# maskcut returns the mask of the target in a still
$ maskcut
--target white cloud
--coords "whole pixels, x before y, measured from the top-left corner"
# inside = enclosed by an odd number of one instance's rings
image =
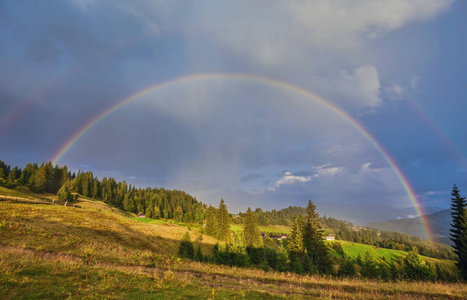
[[[414,0],[410,1],[404,0],[394,0],[390,1],[380,0],[331,1],[291,1],[287,2],[288,9],[294,16],[298,22],[306,29],[309,34],[307,37],[318,41],[322,44],[332,47],[333,42],[340,42],[344,41],[351,42],[350,40],[360,37],[373,38],[378,37],[385,33],[399,28],[410,22],[425,20],[435,16],[445,9],[450,6],[453,0],[446,1],[430,0]]]
[[[381,86],[378,74],[378,72],[374,66],[365,66],[355,69],[351,74],[346,70],[341,70],[337,78],[334,83],[334,87],[339,89],[347,98],[352,100],[356,104],[361,106],[374,107],[380,106],[383,103],[379,96]]]
[[[331,168],[320,168],[318,169],[318,173],[314,175],[315,178],[320,177],[326,176],[330,177],[334,176],[339,173],[343,170],[343,167],[333,167]]]
[[[422,194],[423,195],[418,195],[418,197],[424,198],[424,199],[430,196],[435,195],[442,195],[443,193],[439,191],[429,191]]]
[[[303,177],[305,176],[297,176],[288,171],[284,173],[284,174],[276,183],[276,187],[280,187],[281,185],[285,184],[289,185],[297,183],[305,183],[310,181],[314,179],[314,178],[325,177],[330,177],[334,176],[339,173],[343,170],[343,167],[337,167],[325,168],[330,164],[327,164],[323,166],[314,167],[314,169],[317,169],[317,172],[311,176]]]
[[[364,163],[366,164],[362,164],[360,168],[360,173],[364,173],[372,171],[371,170],[370,168],[371,164],[372,163]]]
[[[378,173],[379,173],[383,176],[389,171],[390,174],[391,172],[389,168],[373,168],[371,167],[371,163],[365,163],[360,166],[359,174],[362,175],[370,175],[372,176]]]
[[[290,60],[304,51],[310,53],[311,47],[315,50],[324,49],[343,54],[353,49],[359,48],[365,39],[373,39],[381,36],[388,32],[398,29],[411,22],[423,21],[434,17],[450,6],[453,0],[442,1],[436,0],[370,0],[336,1],[307,0],[309,1],[243,1],[229,2],[228,9],[223,1],[198,2],[194,9],[192,18],[187,19],[192,23],[190,28],[200,28],[210,34],[211,38],[223,46],[243,55],[249,55],[257,61],[267,65],[276,63],[280,60]]]
[[[290,185],[298,182],[301,183],[305,183],[311,180],[313,178],[310,176],[306,177],[300,176],[296,176],[292,174],[293,173],[287,171],[287,172],[284,173],[284,176],[279,179],[276,183],[276,187],[279,187],[284,184]]]

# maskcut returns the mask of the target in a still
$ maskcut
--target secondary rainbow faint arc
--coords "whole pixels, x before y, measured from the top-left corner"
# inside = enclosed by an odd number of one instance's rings
[[[232,79],[255,82],[282,88],[304,96],[313,100],[321,104],[330,109],[344,119],[360,132],[382,156],[392,169],[409,197],[417,212],[421,216],[420,220],[426,236],[431,243],[432,236],[431,230],[426,219],[422,218],[424,214],[413,189],[400,169],[387,152],[379,144],[366,129],[362,127],[359,123],[343,110],[321,97],[308,90],[280,80],[254,75],[230,73],[204,73],[202,74],[197,74],[181,77],[153,85],[135,93],[97,115],[76,132],[73,135],[56,153],[51,160],[54,165],[58,163],[62,156],[90,129],[106,117],[127,104],[143,96],[162,88],[177,84],[181,84],[196,81],[221,79],[219,80]]]

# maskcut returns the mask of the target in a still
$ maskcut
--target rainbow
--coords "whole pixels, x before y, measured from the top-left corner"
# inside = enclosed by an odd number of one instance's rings
[[[362,134],[381,155],[392,169],[408,196],[420,216],[421,224],[424,229],[425,235],[430,242],[432,237],[431,230],[427,221],[423,218],[424,214],[421,206],[414,191],[409,182],[395,162],[390,156],[371,135],[368,131],[347,113],[335,105],[321,97],[305,89],[280,80],[254,75],[239,74],[231,73],[209,73],[205,74],[198,74],[181,77],[153,85],[135,93],[114,105],[97,115],[80,129],[74,133],[72,137],[65,142],[55,154],[51,160],[55,166],[64,155],[83,135],[102,120],[111,114],[129,103],[158,90],[178,84],[200,81],[213,80],[223,80],[232,79],[251,82],[278,87],[291,91],[314,101],[328,108],[350,124]]]

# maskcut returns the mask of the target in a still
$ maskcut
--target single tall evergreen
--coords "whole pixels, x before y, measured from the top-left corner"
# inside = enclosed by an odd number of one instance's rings
[[[205,230],[206,234],[212,236],[216,236],[216,213],[215,208],[210,205],[209,206],[206,213],[206,225]]]
[[[453,243],[453,249],[457,256],[456,266],[462,279],[467,280],[467,209],[466,198],[460,196],[460,192],[457,186],[454,185],[451,195],[452,195],[451,202],[451,212],[452,220],[450,232],[451,239]]]
[[[329,251],[323,240],[323,232],[319,223],[319,215],[316,211],[316,207],[310,199],[306,211],[307,212],[306,221],[303,234],[304,247],[311,261],[313,269],[309,271],[314,272],[315,269],[320,273],[329,273],[332,268],[332,263],[329,257]]]
[[[301,216],[300,215],[296,215],[294,219],[290,229],[291,233],[287,243],[289,253],[294,255],[296,254],[300,254],[304,252],[303,243],[303,220]]]
[[[290,269],[294,272],[299,274],[303,272],[303,258],[305,253],[303,243],[303,226],[304,226],[302,217],[300,215],[296,215],[294,219],[290,230],[291,232],[288,242],[287,246],[288,250],[288,254],[290,261]]]
[[[261,239],[259,230],[257,226],[254,214],[251,210],[249,206],[244,219],[244,232],[245,246],[248,247],[258,248],[262,247],[262,241]]]
[[[223,199],[221,199],[218,211],[217,212],[217,227],[216,225],[217,238],[222,241],[226,241],[229,239],[230,235],[230,220],[227,208],[225,204]]]

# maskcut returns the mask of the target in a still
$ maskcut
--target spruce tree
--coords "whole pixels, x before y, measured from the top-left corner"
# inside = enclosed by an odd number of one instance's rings
[[[451,212],[452,220],[450,232],[451,239],[453,243],[453,250],[457,257],[456,266],[462,279],[467,280],[467,215],[466,198],[460,196],[460,192],[457,186],[454,185],[451,195],[452,195],[451,202]]]
[[[297,215],[294,219],[290,229],[291,233],[289,238],[288,241],[288,247],[289,255],[293,255],[302,254],[304,250],[303,247],[303,220],[301,216]]]
[[[4,185],[2,184],[6,183],[5,174],[4,170],[1,167],[0,169],[0,185]]]
[[[467,281],[467,210],[466,208],[460,216],[459,222],[460,226],[459,244],[460,246],[458,252],[457,251],[458,258],[456,262],[456,266],[462,279]]]
[[[180,257],[185,258],[194,259],[195,257],[195,250],[193,245],[188,231],[187,231],[182,238],[181,243],[180,242],[178,253]]]
[[[261,239],[259,230],[257,226],[254,214],[251,210],[249,206],[244,219],[244,229],[243,234],[244,232],[245,246],[248,247],[258,248],[262,247],[262,241]]]
[[[377,278],[378,276],[378,272],[377,265],[369,251],[366,251],[363,260],[361,268],[361,275],[368,278]]]
[[[216,236],[216,215],[215,208],[210,205],[209,206],[208,210],[207,208],[206,217],[206,225],[205,230],[206,234],[212,236]]]
[[[94,199],[98,199],[99,197],[99,190],[100,190],[99,186],[99,182],[97,178],[94,178],[93,181],[92,198]]]
[[[288,269],[287,260],[288,258],[286,249],[283,244],[282,241],[279,241],[279,242],[276,253],[277,253],[277,260],[275,268],[280,272],[283,272],[287,270]]]
[[[11,171],[7,177],[6,182],[7,186],[10,187],[14,187],[16,184],[16,182],[20,175],[20,170],[17,168],[19,167],[14,167]]]
[[[294,219],[290,230],[291,232],[290,236],[288,240],[288,254],[290,261],[290,269],[294,272],[299,274],[303,273],[303,258],[305,254],[304,250],[303,241],[303,226],[304,226],[302,217],[300,215],[296,215]]]
[[[427,265],[423,263],[422,259],[420,258],[419,254],[410,251],[407,255],[404,260],[404,267],[405,275],[408,279],[413,280],[423,280],[430,279],[432,276],[430,269]]]
[[[316,211],[316,207],[310,199],[306,211],[307,213],[303,236],[304,246],[308,256],[310,256],[311,262],[320,273],[329,273],[332,269],[332,263],[329,256],[329,250],[325,244],[323,238],[323,233],[320,225],[319,224],[319,215]]]
[[[71,193],[71,186],[70,182],[66,182],[58,191],[57,194],[58,200],[63,201],[70,201],[74,198],[73,197]]]
[[[195,258],[196,260],[201,262],[204,261],[204,256],[202,252],[201,247],[199,244],[198,247],[195,253]]]
[[[229,239],[230,235],[230,220],[227,208],[225,204],[223,199],[221,199],[218,211],[217,212],[217,224],[216,228],[217,238],[222,241],[226,241]]]
[[[341,277],[352,277],[356,275],[356,270],[355,266],[353,262],[348,256],[344,255],[344,259],[338,271],[337,275]]]

